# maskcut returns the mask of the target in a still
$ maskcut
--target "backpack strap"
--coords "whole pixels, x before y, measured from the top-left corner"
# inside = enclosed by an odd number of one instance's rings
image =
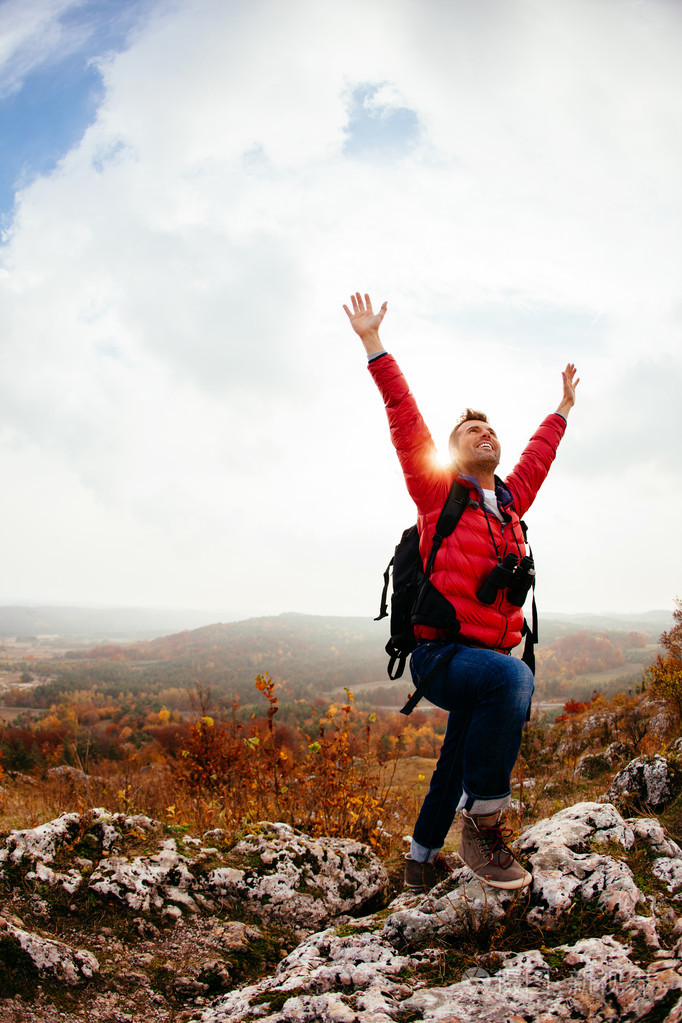
[[[420,681],[414,692],[400,711],[400,713],[408,716],[423,696],[425,696],[434,678],[439,672],[447,667],[452,659],[458,644],[454,642],[450,651],[443,659],[438,661]]]
[[[438,519],[431,549],[424,571],[424,580],[413,609],[413,614],[417,611],[422,601],[437,553],[443,540],[452,533],[469,501],[469,490],[454,477],[445,502]],[[388,590],[390,583],[390,574],[395,558],[391,558],[384,573],[379,615],[373,619],[379,621],[388,616]],[[389,668],[389,677],[391,677],[392,664]]]
[[[431,573],[436,556],[443,540],[452,534],[462,514],[469,502],[469,489],[454,477],[445,502],[438,518],[430,552],[424,570],[424,584],[420,591],[414,611],[416,611],[420,603]]]
[[[388,616],[388,608],[387,599],[388,589],[390,582],[390,572],[394,562],[394,557],[392,557],[388,564],[383,576],[384,582],[381,597],[379,615],[373,619],[375,621],[379,621]],[[390,675],[390,668],[389,670],[389,677]]]
[[[430,576],[437,553],[444,539],[451,535],[469,502],[469,489],[454,478],[437,522],[430,552],[424,571],[424,580],[414,605],[413,614],[417,613],[426,592]],[[436,664],[419,683],[414,692],[401,710],[401,714],[409,715],[428,690],[435,675],[448,665],[457,647],[454,643],[450,655]],[[460,624],[457,623],[457,632]]]
[[[530,627],[525,619],[522,633],[525,637],[524,649],[521,659],[529,668],[534,676],[536,667],[535,652],[535,645],[539,642],[538,623],[538,617],[535,596],[535,577],[532,584],[532,624]],[[525,543],[527,544],[527,524],[522,520],[520,520]],[[530,704],[527,713],[526,720],[530,722],[531,710]]]
[[[539,642],[538,625],[538,617],[535,596],[535,577],[533,577],[532,588],[532,625],[530,627],[525,619],[522,634],[526,636],[523,654],[521,659],[527,664],[531,671],[535,674],[535,661],[534,646]],[[524,541],[528,547],[527,526],[524,520],[520,520],[520,524],[523,533]],[[528,546],[529,552],[532,558],[532,552]]]

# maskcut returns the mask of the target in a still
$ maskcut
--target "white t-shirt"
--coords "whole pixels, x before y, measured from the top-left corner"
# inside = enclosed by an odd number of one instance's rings
[[[500,522],[504,521],[502,514],[499,509],[495,492],[494,490],[489,490],[483,489],[482,492],[484,496],[484,503],[486,510],[497,517]]]

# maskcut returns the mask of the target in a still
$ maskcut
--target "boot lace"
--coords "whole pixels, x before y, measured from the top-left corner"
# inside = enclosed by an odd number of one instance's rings
[[[487,857],[489,863],[497,862],[502,869],[508,868],[514,861],[514,857],[506,842],[514,835],[512,829],[498,823],[484,828],[477,828],[478,836],[478,843],[481,850]]]

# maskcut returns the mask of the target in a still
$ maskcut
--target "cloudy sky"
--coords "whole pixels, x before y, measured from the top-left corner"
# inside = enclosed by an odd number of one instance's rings
[[[537,423],[559,403],[563,365],[575,360],[582,382],[559,458],[528,519],[538,568],[538,604],[550,611],[670,609],[682,586],[679,510],[682,503],[682,187],[682,5],[673,0],[254,0],[1,0],[0,5],[0,347],[0,431],[2,600],[193,607],[233,615],[297,612],[376,614],[381,574],[398,535],[415,517],[389,442],[382,406],[341,305],[356,288],[390,304],[381,337],[405,371],[440,448],[464,405],[486,408],[503,442],[502,472],[509,471]]]

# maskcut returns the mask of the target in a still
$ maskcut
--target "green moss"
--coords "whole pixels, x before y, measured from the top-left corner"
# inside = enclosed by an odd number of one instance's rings
[[[446,948],[437,961],[420,966],[417,970],[417,975],[421,981],[426,981],[429,986],[438,987],[445,987],[460,981],[464,972],[478,966],[477,956],[473,949],[464,947],[464,948]]]
[[[625,856],[625,861],[632,871],[635,882],[644,895],[665,895],[667,891],[666,884],[653,873],[652,867],[654,860],[658,857],[648,844],[642,843],[635,843]],[[647,906],[647,915],[651,912]]]
[[[565,963],[566,952],[557,948],[548,948],[542,945],[540,950],[543,957],[550,969],[550,981],[560,980],[572,974],[575,971]]]
[[[279,935],[269,934],[263,934],[262,936],[251,941],[248,947],[230,955],[230,961],[238,986],[268,973],[272,973],[281,960],[282,940]]]
[[[306,993],[302,987],[285,990],[272,989],[255,997],[251,1001],[251,1005],[267,1005],[270,1011],[272,1012],[281,1010],[286,1002],[291,998]]]
[[[605,840],[600,840],[598,836],[592,836],[589,840],[587,844],[589,851],[608,856],[618,860],[621,860],[625,858],[627,851],[623,844],[612,838]]]
[[[246,870],[250,869],[254,872],[258,872],[259,875],[273,872],[274,868],[267,868],[263,866],[260,854],[253,852],[236,854],[228,858],[232,864],[239,869]]]
[[[601,937],[607,934],[614,934],[615,927],[613,917],[600,907],[597,899],[591,900],[584,900],[578,896],[573,899],[571,912],[561,918],[560,932],[563,944],[571,945],[584,938],[593,937]]]
[[[224,866],[224,862],[222,858],[214,854],[210,854],[202,857],[201,856],[189,864],[188,868],[193,877],[197,878],[204,878],[213,871]]]

